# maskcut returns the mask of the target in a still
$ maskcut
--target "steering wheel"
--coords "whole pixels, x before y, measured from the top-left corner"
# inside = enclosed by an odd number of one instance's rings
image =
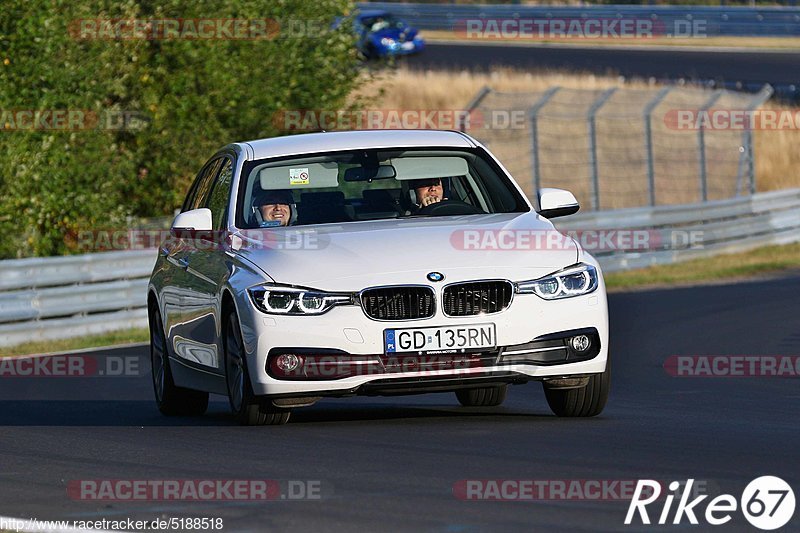
[[[483,210],[477,207],[459,200],[445,199],[439,202],[430,204],[421,208],[417,213],[418,215],[437,216],[459,215],[486,214]]]

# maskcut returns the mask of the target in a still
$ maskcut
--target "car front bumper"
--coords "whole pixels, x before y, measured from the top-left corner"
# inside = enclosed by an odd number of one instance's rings
[[[390,394],[419,391],[450,390],[467,386],[478,386],[599,373],[605,371],[608,354],[608,317],[605,290],[601,279],[599,288],[588,295],[547,302],[532,294],[516,294],[508,309],[496,314],[456,318],[443,316],[439,310],[434,317],[422,320],[388,322],[372,320],[357,306],[339,306],[320,316],[284,316],[263,314],[249,305],[239,311],[254,394],[276,397],[307,396],[339,396],[355,394]],[[442,326],[462,326],[495,323],[497,349],[454,357],[450,364],[446,355],[429,357],[406,354],[411,363],[406,365],[401,355],[399,367],[386,371],[388,356],[384,352],[384,329]],[[337,378],[328,375],[312,379],[275,377],[269,371],[270,357],[280,353],[327,353],[331,360],[347,360],[349,356],[359,356],[363,359],[381,359],[383,364],[371,367],[377,369]],[[549,360],[538,356],[539,350],[528,352],[518,346],[556,333],[595,330],[600,346],[589,357]],[[515,351],[515,357],[504,357],[503,351]]]

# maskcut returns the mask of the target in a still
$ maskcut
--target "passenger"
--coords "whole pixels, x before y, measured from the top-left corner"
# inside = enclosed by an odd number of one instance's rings
[[[268,190],[260,192],[254,201],[254,206],[257,211],[257,220],[260,214],[261,226],[288,226],[292,218],[292,210],[291,206],[294,202],[291,192],[287,190]]]

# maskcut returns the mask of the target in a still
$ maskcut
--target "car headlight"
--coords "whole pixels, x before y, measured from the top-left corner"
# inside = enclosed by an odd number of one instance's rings
[[[251,300],[256,307],[262,312],[270,314],[295,315],[318,315],[326,312],[336,305],[353,303],[353,295],[344,293],[331,293],[317,290],[273,285],[262,285],[248,289]]]
[[[395,40],[391,38],[385,37],[380,41],[383,46],[391,47],[391,46],[395,45]]]
[[[581,263],[538,279],[516,283],[517,292],[522,294],[532,293],[546,300],[552,300],[572,297],[587,294],[595,290],[598,286],[597,270],[593,265]]]

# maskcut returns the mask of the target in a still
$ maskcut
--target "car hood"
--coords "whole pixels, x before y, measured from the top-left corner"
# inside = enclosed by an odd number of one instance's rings
[[[578,262],[578,249],[573,240],[556,232],[552,224],[534,212],[519,213],[438,217],[417,217],[376,221],[367,221],[262,230],[240,233],[244,238],[235,239],[234,249],[237,253],[257,265],[277,283],[310,287],[325,290],[357,291],[365,287],[392,284],[429,284],[427,274],[434,271],[445,275],[445,283],[481,279],[506,279],[517,281],[537,278]]]

